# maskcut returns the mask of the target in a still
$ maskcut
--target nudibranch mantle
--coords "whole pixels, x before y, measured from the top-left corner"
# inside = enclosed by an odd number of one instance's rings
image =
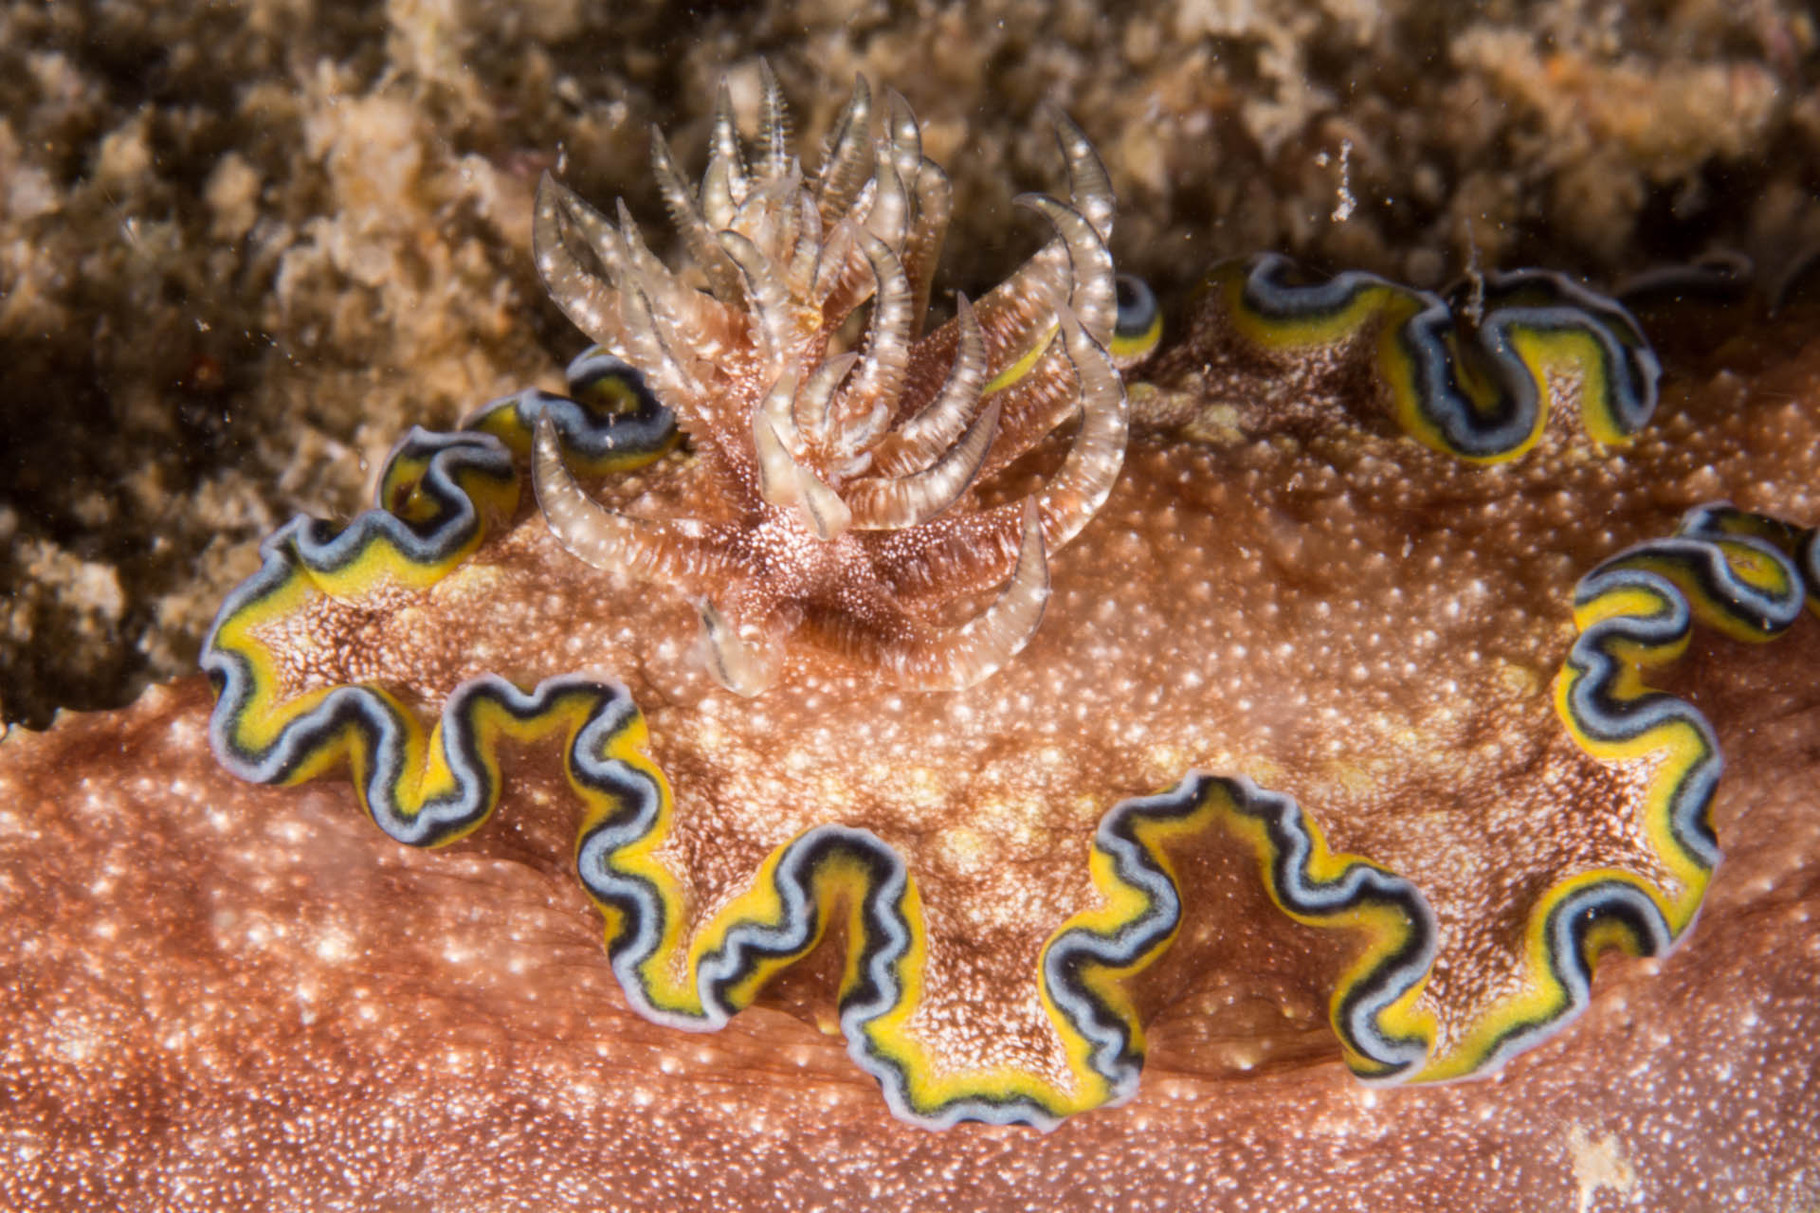
[[[540,193],[536,255],[557,299],[602,345],[571,364],[568,395],[529,391],[482,408],[459,434],[411,433],[387,462],[375,509],[341,530],[299,518],[265,541],[263,568],[225,602],[203,659],[219,690],[210,739],[224,764],[247,778],[288,784],[349,767],[360,803],[390,835],[423,846],[456,841],[575,873],[605,919],[608,960],[634,1007],[678,1028],[713,1029],[759,998],[841,1031],[901,1117],[936,1128],[967,1119],[1044,1125],[1133,1094],[1150,1024],[1196,1015],[1254,1039],[1200,1063],[1241,1068],[1303,1056],[1325,1022],[1362,1078],[1432,1080],[1486,1071],[1584,1008],[1599,953],[1662,954],[1690,925],[1719,852],[1707,816],[1721,759],[1701,713],[1645,678],[1690,646],[1773,638],[1816,602],[1815,534],[1751,511],[1708,505],[1710,473],[1654,423],[1655,358],[1623,308],[1550,275],[1487,278],[1472,307],[1361,275],[1302,282],[1274,258],[1215,271],[1179,343],[1149,364],[1140,419],[1188,421],[1208,442],[1131,425],[1107,346],[1120,347],[1104,176],[1079,133],[1062,126],[1073,201],[1038,204],[1059,233],[1011,282],[916,338],[947,198],[900,101],[874,142],[859,91],[813,180],[791,159],[773,86],[751,170],[724,106],[699,194],[684,187],[660,142],[657,171],[700,282],[658,264],[624,216],[616,226],[553,184]],[[1765,502],[1806,500],[1816,423],[1795,410],[1680,419],[1724,434]],[[847,594],[815,562],[837,549],[863,589]],[[838,320],[871,301],[856,354]],[[782,553],[746,536],[786,531]],[[497,807],[511,828],[478,830]]]

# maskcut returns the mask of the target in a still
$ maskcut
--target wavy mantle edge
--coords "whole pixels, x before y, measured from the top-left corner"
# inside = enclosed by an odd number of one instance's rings
[[[1618,870],[1579,872],[1551,887],[1528,913],[1522,986],[1485,1013],[1457,1047],[1438,1057],[1418,1000],[1436,951],[1434,916],[1413,883],[1361,856],[1329,852],[1316,822],[1291,799],[1242,779],[1191,771],[1172,790],[1115,804],[1098,825],[1088,862],[1103,904],[1064,921],[1042,947],[1037,976],[1044,1007],[1069,1059],[1065,1082],[1006,1068],[957,1074],[936,1067],[906,1027],[919,999],[924,938],[915,879],[898,854],[869,832],[831,824],[810,829],[771,853],[739,896],[685,941],[682,892],[651,855],[669,826],[670,788],[643,751],[644,721],[622,687],[578,676],[555,676],[528,692],[490,674],[456,688],[431,729],[379,684],[326,687],[286,701],[278,696],[277,658],[258,631],[314,595],[345,596],[387,579],[418,588],[434,583],[473,553],[519,501],[518,459],[539,410],[548,409],[565,444],[600,475],[651,461],[674,443],[674,424],[616,385],[613,412],[533,391],[496,401],[469,418],[485,432],[410,432],[388,459],[375,508],[341,530],[300,515],[263,541],[261,569],[224,602],[202,657],[219,695],[208,735],[223,766],[251,782],[295,784],[348,764],[361,805],[390,836],[415,846],[440,846],[479,828],[497,805],[501,787],[495,741],[564,735],[565,774],[584,806],[576,871],[605,918],[609,961],[633,1006],[657,1021],[709,1031],[749,1004],[771,975],[815,947],[838,909],[849,915],[839,1014],[853,1060],[879,1080],[894,1113],[929,1128],[973,1120],[1051,1127],[1067,1115],[1130,1098],[1144,1059],[1144,1031],[1124,986],[1172,943],[1183,909],[1167,854],[1172,843],[1219,826],[1250,845],[1271,899],[1298,923],[1360,932],[1365,942],[1330,997],[1330,1018],[1350,1068],[1367,1082],[1434,1081],[1487,1071],[1561,1027],[1586,1007],[1598,954],[1611,947],[1639,956],[1665,953],[1691,924],[1719,854],[1707,816],[1722,763],[1711,727],[1690,703],[1647,687],[1643,672],[1680,655],[1697,620],[1735,638],[1769,640],[1815,603],[1820,563],[1816,532],[1719,504],[1694,509],[1676,534],[1619,552],[1580,581],[1573,606],[1580,633],[1555,684],[1556,711],[1576,742],[1597,759],[1661,757],[1638,812],[1658,859],[1676,876],[1674,890]],[[570,365],[572,391],[582,371],[636,376],[594,349]],[[1380,342],[1379,370],[1393,380],[1395,348]],[[1336,308],[1356,309],[1356,291],[1337,296]]]

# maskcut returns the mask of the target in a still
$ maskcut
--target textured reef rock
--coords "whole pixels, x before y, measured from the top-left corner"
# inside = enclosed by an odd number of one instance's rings
[[[1041,17],[1014,0],[923,10],[785,2],[683,11],[671,4],[484,3],[408,0],[368,7],[285,0],[222,6],[10,5],[0,13],[0,400],[10,442],[0,486],[0,718],[43,726],[56,708],[123,705],[147,682],[190,671],[221,596],[256,568],[255,541],[297,511],[344,518],[364,507],[389,447],[413,424],[445,429],[474,404],[535,381],[551,388],[578,347],[525,258],[537,176],[561,159],[567,182],[592,199],[629,189],[636,214],[658,214],[645,137],[653,121],[671,131],[681,159],[700,164],[722,75],[749,130],[757,114],[760,51],[778,71],[811,146],[830,129],[856,72],[896,85],[923,118],[928,153],[953,173],[958,207],[941,281],[974,294],[1008,276],[1025,249],[1000,238],[1012,195],[1053,181],[1048,104],[1074,115],[1105,158],[1123,209],[1113,252],[1172,302],[1218,259],[1268,249],[1435,286],[1470,264],[1567,266],[1601,282],[1722,247],[1746,250],[1772,273],[1820,235],[1820,40],[1805,0],[1598,10],[1559,1],[1492,11],[1431,0],[1215,3],[1066,4]]]

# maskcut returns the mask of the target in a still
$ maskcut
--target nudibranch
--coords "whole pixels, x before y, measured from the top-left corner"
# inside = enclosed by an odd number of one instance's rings
[[[608,963],[634,1009],[661,1024],[711,1031],[759,999],[838,1032],[899,1116],[930,1128],[971,1120],[1046,1126],[1135,1092],[1150,1021],[1198,1016],[1209,1042],[1196,1064],[1235,1071],[1303,1056],[1324,1018],[1346,1063],[1368,1081],[1439,1080],[1488,1071],[1583,1010],[1602,954],[1661,955],[1691,925],[1720,852],[1710,817],[1721,761],[1713,727],[1661,668],[1684,652],[1786,633],[1820,593],[1815,533],[1764,512],[1812,516],[1814,420],[1799,409],[1705,419],[1751,467],[1746,509],[1711,502],[1718,479],[1656,418],[1657,359],[1624,307],[1554,274],[1485,275],[1449,298],[1357,273],[1319,280],[1272,256],[1215,269],[1173,347],[1151,356],[1128,394],[1117,367],[1148,355],[1160,332],[1154,299],[1113,273],[1108,179],[1081,132],[1058,120],[1069,198],[1028,200],[1055,233],[1008,282],[923,332],[950,194],[905,103],[890,96],[878,134],[862,82],[810,173],[792,155],[782,97],[768,78],[752,156],[723,95],[699,190],[656,136],[652,161],[687,264],[660,261],[623,208],[612,221],[552,181],[539,189],[533,255],[553,298],[596,344],[571,365],[567,395],[531,390],[482,408],[460,432],[405,437],[382,474],[376,509],[341,529],[300,517],[265,541],[263,568],[224,603],[203,660],[218,689],[210,741],[229,770],[257,782],[294,783],[348,768],[358,801],[387,834],[413,845],[465,844],[550,868],[570,866],[604,918]]]

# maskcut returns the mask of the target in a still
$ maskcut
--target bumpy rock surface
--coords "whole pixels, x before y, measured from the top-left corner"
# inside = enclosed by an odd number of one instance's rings
[[[295,510],[344,516],[360,506],[385,449],[412,423],[445,425],[485,399],[534,381],[550,385],[578,342],[536,284],[527,252],[531,192],[542,169],[555,167],[586,196],[624,194],[642,217],[660,213],[646,165],[648,124],[662,122],[685,163],[698,163],[716,82],[724,72],[750,120],[761,53],[776,67],[811,144],[827,129],[855,71],[900,89],[924,119],[927,150],[956,176],[956,217],[939,282],[963,290],[1000,280],[1031,245],[998,240],[1012,192],[1054,179],[1046,101],[1071,111],[1102,151],[1124,203],[1115,254],[1174,298],[1216,257],[1272,247],[1433,284],[1471,265],[1549,264],[1605,279],[1719,246],[1743,249],[1774,269],[1820,233],[1820,37],[1805,4],[1692,2],[1668,13],[1595,14],[1577,2],[1466,10],[1448,3],[1147,3],[1110,17],[1086,2],[1050,7],[1009,0],[939,10],[783,2],[757,8],[490,4],[408,0],[365,8],[283,0],[226,7],[13,4],[0,10],[0,421],[0,714],[41,726],[56,708],[119,705],[145,682],[187,671],[221,594],[254,568],[253,541]]]

